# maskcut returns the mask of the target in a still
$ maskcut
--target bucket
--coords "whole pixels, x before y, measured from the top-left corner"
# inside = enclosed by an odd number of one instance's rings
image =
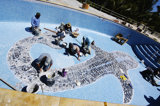
[[[39,89],[39,88],[38,84],[33,83],[33,84],[28,85],[26,89],[27,92],[30,93],[37,93]]]
[[[84,9],[88,9],[89,8],[89,4],[85,3],[83,3],[82,8]]]

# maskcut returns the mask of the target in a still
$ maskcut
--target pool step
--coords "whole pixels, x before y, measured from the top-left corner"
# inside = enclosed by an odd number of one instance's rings
[[[160,64],[156,61],[158,56],[160,56],[160,47],[159,47],[155,45],[135,45],[133,46],[132,47],[132,48],[135,53],[140,60],[144,60],[144,64],[147,66],[151,67],[152,68],[159,68],[160,66]]]

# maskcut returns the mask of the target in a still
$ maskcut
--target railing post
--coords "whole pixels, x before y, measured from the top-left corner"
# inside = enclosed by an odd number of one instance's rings
[[[104,6],[101,6],[100,11],[102,11],[103,7]]]

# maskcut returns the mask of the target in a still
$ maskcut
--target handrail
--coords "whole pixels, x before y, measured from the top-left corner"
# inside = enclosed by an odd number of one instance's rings
[[[123,21],[127,22],[131,24],[133,24],[133,23],[137,25],[138,26],[139,26],[143,25],[144,26],[144,25],[145,24],[141,24],[143,23],[137,21],[133,19],[120,14],[105,7],[97,4],[89,0],[85,0],[85,2],[86,2],[92,7],[96,9],[98,9],[98,10],[113,16],[117,18],[122,20]],[[147,29],[150,31],[152,32],[150,33],[159,33],[150,28],[145,25]],[[157,34],[156,36],[154,35],[152,36],[159,37],[160,37],[160,35],[158,36]],[[83,0],[78,0],[82,3],[83,3]]]
[[[137,21],[132,19],[120,14],[105,7],[97,4],[89,0],[87,0],[87,1],[91,7],[93,7],[101,11],[116,17],[120,19],[124,20],[130,23],[134,23],[132,22],[137,23],[139,23]]]
[[[137,23],[135,24],[139,23],[141,23],[131,18],[125,16],[116,12],[109,9],[103,6],[97,4],[89,0],[87,0],[87,1],[91,7],[95,8],[99,10],[106,13],[116,17],[120,19],[129,23]],[[147,29],[151,30],[152,32],[152,29],[148,27]],[[99,8],[97,8],[97,7],[98,7]],[[155,32],[155,31],[154,30],[154,32]]]

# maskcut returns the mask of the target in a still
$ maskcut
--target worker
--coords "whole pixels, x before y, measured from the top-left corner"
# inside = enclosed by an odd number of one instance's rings
[[[62,30],[66,32],[64,33],[71,34],[72,34],[72,27],[70,23],[64,24],[65,23],[61,23],[61,25],[57,28]]]
[[[39,12],[38,11],[34,17],[32,17],[31,22],[31,29],[33,34],[37,36],[38,35],[41,33],[41,29],[39,29],[40,23],[40,16],[41,16]]]
[[[91,45],[94,45],[95,44],[94,40],[90,37],[87,37],[83,36],[82,41],[82,45],[81,49],[82,47],[82,51],[84,55],[88,53],[89,54],[91,54]]]
[[[45,71],[49,70],[52,65],[53,62],[51,56],[47,53],[42,53],[37,59],[36,63],[38,67],[40,70],[41,73],[43,69],[44,72]]]
[[[80,49],[78,45],[71,43],[69,43],[69,47],[67,51],[69,54],[74,55],[80,62]],[[77,57],[76,55],[77,53]]]

